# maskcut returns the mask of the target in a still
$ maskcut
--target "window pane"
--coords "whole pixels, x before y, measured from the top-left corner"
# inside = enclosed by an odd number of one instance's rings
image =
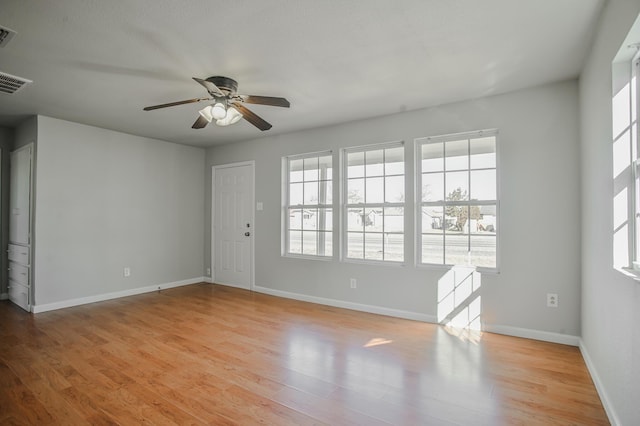
[[[319,230],[327,231],[331,231],[333,227],[332,218],[333,214],[332,209],[318,209],[318,222],[317,220]]]
[[[306,181],[319,180],[318,161],[318,157],[314,157],[310,158],[304,158],[304,180]]]
[[[444,200],[444,173],[429,173],[427,174],[422,174],[422,201],[439,201]]]
[[[438,235],[430,234],[422,234],[422,263],[443,264],[444,262],[444,237],[442,234]]]
[[[445,264],[454,265],[468,264],[468,254],[469,250],[468,246],[469,242],[469,235],[451,235],[447,234],[445,237]]]
[[[471,236],[471,263],[476,266],[481,267],[496,268],[496,239],[495,235],[486,235],[482,236]]]
[[[298,159],[294,160],[289,160],[289,182],[301,182],[303,178],[303,159]]]
[[[300,209],[289,209],[289,228],[293,230],[301,230],[302,228],[302,210]]]
[[[357,152],[353,153],[347,153],[347,163],[348,167],[347,176],[349,178],[364,177],[364,152]]]
[[[347,235],[347,257],[357,259],[363,259],[364,257],[363,244],[364,246],[364,233],[359,233],[349,232]]]
[[[441,234],[443,231],[444,220],[443,217],[443,207],[438,206],[436,207],[431,207],[423,206],[421,210],[422,210],[422,233],[436,233]]]
[[[472,169],[485,168],[496,168],[495,137],[491,136],[492,137],[472,139],[470,145],[470,166]]]
[[[373,231],[378,232],[382,232],[384,219],[383,218],[383,210],[380,208],[366,208],[365,211],[364,224],[365,228],[365,232],[369,232]]]
[[[399,175],[404,174],[404,148],[402,145],[401,147],[386,149],[385,152],[385,175]]]
[[[303,203],[303,183],[295,183],[289,185],[289,205],[299,205]]]
[[[497,205],[483,205],[481,206],[471,206],[472,210],[475,207],[479,209],[479,218],[475,227],[476,233],[483,234],[491,234],[495,235],[497,231]],[[472,226],[472,230],[474,229]]]
[[[469,232],[469,220],[468,222],[469,214],[469,206],[447,206],[445,209],[445,231],[452,234],[467,233]]]
[[[314,182],[304,182],[304,204],[308,205],[311,204],[318,204],[318,181]]]
[[[404,176],[393,176],[391,177],[385,177],[385,202],[396,203],[405,202],[404,187]]]
[[[384,234],[384,260],[403,262],[404,258],[404,234],[393,234]]]
[[[394,207],[390,208],[384,208],[384,232],[395,232],[402,233],[404,230],[404,215],[403,213],[404,209],[400,207]]]
[[[303,209],[302,214],[303,219],[302,222],[303,226],[302,230],[317,230],[317,209]]]
[[[469,191],[468,184],[469,172],[465,171],[460,172],[446,173],[445,180],[446,178],[446,195],[448,201],[459,201],[468,200]]]
[[[468,140],[462,140],[460,141],[454,141],[446,142],[445,149],[445,153],[446,157],[445,162],[446,171],[457,170],[467,170],[469,165],[468,160]]]
[[[320,238],[318,246],[319,248],[319,255],[328,256],[333,256],[332,233],[330,232],[318,232],[318,237]]]
[[[317,254],[317,232],[313,231],[303,231],[303,245],[302,254],[315,255]]]
[[[366,164],[366,168],[365,172],[367,177],[374,176],[382,176],[383,174],[384,150],[375,150],[371,151],[365,151]]]
[[[469,172],[471,173],[471,188],[470,199],[475,200],[496,200],[497,196],[496,187],[496,172],[495,168],[490,170],[482,170]]]
[[[350,208],[348,211],[347,225],[349,231],[357,231],[364,232],[364,209],[358,209]]]
[[[378,260],[383,260],[383,238],[382,234],[378,233],[365,233],[365,259]]]
[[[288,241],[289,253],[296,254],[302,254],[302,235],[301,231],[289,231],[288,236]]]
[[[365,203],[382,203],[384,200],[384,178],[380,177],[373,178],[366,178]]]
[[[319,181],[320,188],[319,197],[319,204],[332,204],[332,181]]]
[[[348,200],[348,204],[356,204],[364,202],[364,197],[365,193],[364,188],[364,179],[360,178],[356,179],[348,179],[348,192],[347,196]]]
[[[430,143],[422,145],[422,171],[427,172],[444,171],[444,143]]]
[[[320,179],[325,180],[330,180],[333,178],[332,173],[332,156],[323,156],[319,157]]]

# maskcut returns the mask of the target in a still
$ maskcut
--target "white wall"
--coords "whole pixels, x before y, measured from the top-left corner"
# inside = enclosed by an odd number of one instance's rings
[[[596,38],[580,79],[582,198],[583,223],[582,228],[582,348],[613,424],[630,425],[640,424],[640,326],[640,283],[613,269],[613,180],[611,100],[612,96],[612,61],[640,10],[640,1],[608,1],[601,19]]]
[[[36,306],[202,277],[203,268],[204,150],[40,116],[38,116],[35,231],[36,240],[34,285]],[[123,278],[124,266],[131,267],[131,277]]]
[[[446,270],[417,268],[411,263],[414,256],[412,237],[414,232],[412,208],[408,209],[406,265],[402,267],[378,266],[332,261],[328,262],[284,258],[280,256],[281,184],[281,156],[403,139],[407,145],[408,173],[413,171],[413,138],[492,128],[499,129],[500,181],[501,193],[500,274],[485,274],[482,278],[483,320],[487,328],[516,335],[524,329],[577,336],[580,331],[579,284],[580,222],[578,142],[578,94],[576,81],[568,81],[508,94],[323,128],[209,148],[207,154],[206,224],[210,224],[211,191],[210,184],[211,166],[248,160],[256,160],[256,200],[264,203],[264,211],[256,211],[255,237],[256,253],[255,268],[256,285],[270,289],[415,313],[430,318],[436,316],[437,282]],[[546,307],[546,292],[559,293],[560,307],[552,310]],[[348,287],[350,277],[358,278],[358,287],[355,291]],[[205,250],[206,265],[210,262],[210,243]],[[206,243],[210,242],[211,229],[207,226]],[[412,186],[406,199],[413,200]]]

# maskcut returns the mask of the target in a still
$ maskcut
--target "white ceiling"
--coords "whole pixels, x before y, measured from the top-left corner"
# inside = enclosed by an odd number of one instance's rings
[[[18,33],[0,53],[0,71],[35,81],[12,95],[0,94],[0,126],[13,126],[29,115],[39,114],[134,134],[197,146],[207,146],[328,125],[495,94],[577,77],[588,49],[594,25],[605,0],[350,0],[241,0],[237,1],[177,0],[1,0],[0,24]],[[239,81],[239,93],[286,97],[291,103],[291,109],[254,105],[248,107],[274,125],[270,131],[261,132],[246,121],[224,128],[212,125],[198,131],[190,128],[203,104],[191,104],[147,112],[142,107],[208,95],[191,77],[205,78],[215,75],[227,76]]]

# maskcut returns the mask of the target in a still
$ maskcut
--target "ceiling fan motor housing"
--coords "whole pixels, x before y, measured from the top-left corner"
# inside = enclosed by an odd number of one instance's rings
[[[227,93],[227,95],[236,93],[238,87],[238,83],[234,80],[230,78],[222,76],[213,76],[206,79],[206,80],[212,83],[216,86],[222,91]]]

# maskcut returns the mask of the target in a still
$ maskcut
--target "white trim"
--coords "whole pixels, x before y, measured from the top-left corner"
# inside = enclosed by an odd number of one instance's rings
[[[256,286],[254,291],[274,296],[303,301],[341,308],[401,318],[431,323],[436,323],[437,319],[435,316],[419,313],[377,306],[339,300],[290,292],[268,288],[266,287]]]
[[[8,293],[0,293],[0,300],[8,300],[9,298],[9,297]]]
[[[40,313],[75,306],[87,304],[109,300],[124,297],[177,287],[205,282],[206,277],[198,277],[190,279],[161,284],[153,285],[115,292],[101,294],[51,303],[39,305],[32,305],[30,310],[34,313]]]
[[[593,363],[582,338],[579,339],[579,348],[596,389],[609,420],[612,426],[622,425],[616,414],[610,399],[604,385],[601,380]]]
[[[432,315],[383,307],[308,295],[279,290],[260,286],[255,286],[254,291],[274,296],[297,300],[341,308],[406,319],[438,324],[436,316]],[[482,331],[549,342],[569,345],[578,347],[580,338],[576,336],[516,327],[484,324]]]
[[[562,344],[573,346],[579,346],[580,337],[576,336],[552,332],[530,329],[509,326],[490,324],[483,324],[483,331],[511,336]]]

